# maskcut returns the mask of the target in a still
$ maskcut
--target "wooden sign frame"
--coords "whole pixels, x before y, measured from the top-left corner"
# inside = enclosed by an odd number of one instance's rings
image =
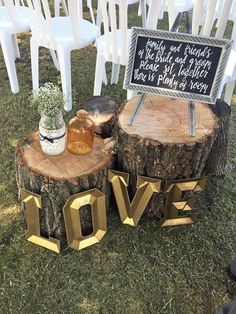
[[[231,40],[215,38],[216,37],[209,37],[197,35],[193,35],[182,33],[175,33],[167,31],[162,31],[133,27],[131,37],[129,55],[124,82],[124,89],[133,90],[138,92],[155,94],[194,101],[199,101],[207,103],[215,103],[217,98],[218,89],[222,79],[232,44]],[[135,59],[137,52],[138,39],[144,37],[156,40],[171,41],[174,43],[178,42],[179,43],[188,44],[196,46],[205,46],[211,48],[217,47],[221,48],[220,55],[216,68],[214,78],[210,88],[210,92],[205,95],[202,93],[191,92],[178,89],[164,88],[157,86],[150,86],[146,84],[132,82],[132,78],[134,69]]]

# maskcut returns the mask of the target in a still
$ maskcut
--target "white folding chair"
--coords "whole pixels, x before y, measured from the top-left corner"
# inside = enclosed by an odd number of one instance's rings
[[[204,0],[195,0],[193,12],[192,26],[192,30],[193,34],[199,34],[207,36],[211,36],[213,27],[216,25],[215,37],[223,38],[225,30],[227,23],[227,21],[233,19],[234,24],[232,33],[231,38],[235,41],[236,39],[236,25],[235,20],[236,16],[235,7],[235,0],[217,0],[217,2],[214,0],[207,0],[204,4]],[[234,43],[233,49],[231,51],[226,67],[225,71],[218,94],[218,97],[221,97],[222,91],[225,84],[227,83],[225,95],[224,99],[226,103],[230,104],[234,87],[236,76],[236,44]],[[204,21],[201,20],[204,15]],[[217,23],[215,24],[216,19],[217,19]]]
[[[24,32],[29,30],[29,23],[28,14],[29,16],[28,8],[21,4],[20,1],[4,0],[3,5],[4,6],[0,6],[0,41],[2,49],[4,59],[6,66],[12,93],[19,93],[19,87],[16,70],[15,63],[15,59],[20,57],[16,36],[17,32],[18,33]]]
[[[71,50],[80,49],[88,46],[94,43],[96,39],[100,34],[98,27],[86,20],[79,17],[80,7],[80,1],[72,0],[68,0],[68,16],[51,17],[48,1],[46,0],[27,0],[31,11],[32,35],[30,42],[31,52],[31,64],[32,70],[33,90],[37,90],[39,87],[39,81],[38,66],[39,62],[38,55],[40,46],[50,49],[56,52],[58,57],[58,63],[61,75],[62,89],[66,97],[65,110],[70,111],[72,108],[71,76]]]
[[[127,29],[127,17],[126,0],[120,0],[119,6],[123,13],[120,17],[119,23],[120,27],[118,30],[117,24],[117,20],[115,4],[115,0],[108,0],[108,12],[107,9],[107,1],[100,1],[102,15],[102,19],[104,26],[104,35],[98,38],[96,42],[97,51],[96,68],[95,72],[94,91],[94,95],[100,95],[101,91],[103,78],[105,75],[105,62],[111,62],[117,65],[127,65],[128,43],[129,39],[131,30]]]
[[[119,75],[119,69],[120,65],[126,65],[128,58],[128,50],[129,42],[131,34],[131,30],[127,28],[127,13],[126,0],[120,0],[119,8],[123,14],[119,14],[119,29],[117,25],[116,6],[115,8],[116,2],[115,0],[108,0],[108,11],[107,8],[107,1],[101,1],[102,18],[104,26],[104,34],[96,40],[97,52],[96,67],[95,74],[94,91],[94,95],[101,95],[102,82],[105,75],[105,62],[112,62],[112,76],[111,83],[117,83]],[[162,0],[152,0],[150,6],[149,12],[153,12],[154,9],[156,9],[156,1],[158,2]],[[128,97],[129,99],[129,92]]]
[[[127,19],[128,13],[128,6],[137,3],[141,4],[140,3],[140,0],[127,0],[123,1],[119,0],[115,0],[115,5],[118,6],[119,17],[118,21],[119,21],[117,28],[121,28],[121,24],[123,20],[123,15],[125,14]],[[102,17],[103,13],[102,12],[102,3],[105,7],[105,3],[108,4],[109,0],[98,0],[97,14],[97,18],[96,23],[101,29]],[[117,84],[119,76],[120,70],[120,64],[112,63],[112,69],[111,84]],[[144,24],[146,24],[146,12],[145,8],[143,10],[139,10],[142,15],[143,23]],[[107,81],[106,72],[104,72],[103,77],[103,82],[107,85]],[[108,27],[110,26],[109,22],[110,24],[109,9],[107,12],[107,17]],[[144,7],[147,7],[146,6],[146,0],[142,0],[144,1]],[[139,8],[141,8],[140,4]]]
[[[115,4],[118,6],[119,18],[119,22],[118,26],[120,29],[120,21],[122,20],[124,12],[127,12],[127,18],[128,16],[128,7],[133,4],[140,3],[140,0],[126,0],[124,1],[125,7],[121,6],[121,0],[115,0]],[[119,78],[120,68],[120,64],[118,64],[112,63],[112,69],[111,84],[117,84]],[[139,6],[138,14],[141,15],[142,15],[143,21],[143,26],[146,25],[146,10],[142,11],[140,4]],[[143,0],[145,4],[145,8],[146,6],[146,0]],[[106,81],[106,76],[104,76],[105,78],[105,83]],[[97,0],[100,1],[105,1],[103,0]],[[108,2],[108,0],[105,0],[106,1]]]

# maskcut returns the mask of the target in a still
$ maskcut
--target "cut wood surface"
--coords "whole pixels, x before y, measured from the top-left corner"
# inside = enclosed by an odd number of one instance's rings
[[[42,206],[40,210],[40,229],[43,236],[50,236],[59,239],[65,244],[66,235],[63,214],[63,207],[71,195],[96,188],[105,194],[107,207],[109,206],[110,198],[110,186],[107,180],[107,172],[113,165],[112,147],[107,149],[109,142],[105,147],[103,138],[96,136],[94,142],[93,151],[85,155],[75,155],[70,153],[66,150],[60,155],[54,156],[50,156],[43,153],[40,146],[38,132],[30,135],[23,140],[19,141],[16,150],[16,157],[17,179],[18,188],[30,191],[41,196]],[[84,235],[91,233],[93,229],[92,225],[91,208],[87,204],[80,209],[81,225],[82,231]],[[20,197],[21,208],[25,212],[25,207]]]
[[[169,180],[200,177],[214,142],[218,133],[218,126],[217,119],[208,105],[197,102],[195,103],[196,117],[196,136],[194,137],[189,135],[188,113],[188,101],[158,96],[147,96],[136,121],[132,126],[128,126],[128,121],[134,107],[138,100],[137,96],[126,103],[118,118],[117,146],[118,152],[117,161],[119,170],[130,173],[130,193],[132,197],[135,193],[136,189],[136,181],[137,175],[161,179],[162,181]],[[152,198],[148,206],[147,211],[150,215],[159,215],[159,211],[164,208],[165,202],[162,194],[156,194]]]
[[[137,118],[133,126],[128,126],[128,120],[134,107],[137,102],[138,98],[135,97],[127,103],[119,117],[119,124],[122,129],[129,134],[133,135],[134,134],[140,136],[141,138],[145,138],[157,141],[161,143],[189,143],[204,139],[204,137],[209,135],[216,128],[217,120],[213,113],[209,109],[207,104],[197,102],[195,103],[196,113],[196,137],[189,136],[188,107],[188,101],[160,96],[148,96],[145,101]]]
[[[51,178],[60,180],[61,179],[69,180],[77,177],[87,175],[92,173],[102,168],[108,164],[110,159],[110,155],[105,150],[104,140],[101,138],[96,136],[94,140],[93,149],[91,153],[84,155],[78,155],[72,154],[65,149],[65,150],[62,154],[55,156],[46,155],[42,150],[40,145],[38,131],[25,139],[19,147],[23,161],[29,168],[44,176]]]

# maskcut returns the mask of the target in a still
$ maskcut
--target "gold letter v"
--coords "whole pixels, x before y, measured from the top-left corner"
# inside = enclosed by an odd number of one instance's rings
[[[123,224],[128,224],[133,226],[137,225],[146,207],[154,192],[159,192],[160,188],[161,180],[157,179],[140,176],[137,177],[137,190],[131,204],[128,193],[129,174],[122,172],[111,170],[109,170],[108,175],[108,180],[112,185],[115,197],[121,220]]]

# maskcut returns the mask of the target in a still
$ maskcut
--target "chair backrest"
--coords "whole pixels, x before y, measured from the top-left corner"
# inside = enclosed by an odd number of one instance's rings
[[[61,2],[62,3],[64,10],[65,15],[69,15],[68,9],[65,0],[54,0],[54,8],[56,8],[55,11],[55,16],[59,16],[60,6]],[[93,11],[92,0],[87,0],[87,6],[90,12],[91,17],[92,21],[92,22],[95,26],[95,20]],[[80,4],[79,9],[80,7],[79,15],[82,19],[83,17],[82,3],[81,0],[79,0],[80,2]],[[0,1],[1,3],[1,0]]]
[[[158,9],[157,15],[158,13],[158,18],[161,19],[165,18],[164,17],[164,12],[167,11],[168,11],[167,4],[166,0],[160,0],[162,1],[157,1],[159,5],[160,2],[160,12]],[[152,0],[146,0],[146,3],[149,7]]]
[[[101,9],[102,13],[104,30],[105,46],[107,57],[111,62],[117,63],[126,64],[127,58],[127,13],[125,0],[120,0],[119,10],[121,10],[122,14],[120,14],[119,26],[120,28],[118,32],[117,22],[118,18],[116,12],[115,0],[109,0],[107,1],[101,1]],[[118,53],[118,35],[121,36],[121,49]]]
[[[148,2],[147,2],[149,6],[146,23],[146,27],[148,28],[155,29],[157,28],[158,19],[162,17],[164,8],[165,2],[164,0],[148,0]]]
[[[54,33],[52,23],[52,19],[49,7],[48,1],[44,0],[27,0],[28,6],[30,10],[30,16],[32,35],[37,34],[45,44],[45,45],[50,47],[50,48],[54,49],[56,44],[55,41]],[[45,21],[47,26],[46,28],[45,26]]]
[[[94,24],[95,26],[96,22],[95,24],[95,19],[93,11],[92,0],[87,0],[87,6],[90,12],[91,17],[93,25]]]
[[[231,8],[230,15],[230,20],[235,20],[236,16],[236,0],[234,0]]]
[[[207,36],[211,36],[212,29],[215,21],[217,18],[217,21],[215,37],[223,37],[227,22],[233,15],[232,8],[236,6],[235,0],[195,0],[194,3],[193,13],[192,26],[192,34],[199,34]]]
[[[171,29],[179,12],[182,12],[191,10],[193,8],[194,2],[193,0],[167,0],[168,19],[169,21],[169,29]]]
[[[147,19],[147,27],[155,29],[157,28],[157,25],[158,19],[162,19],[164,11],[168,12],[168,14],[169,30],[170,30],[179,12],[187,11],[192,9],[193,5],[193,0],[153,0],[155,1],[150,0],[146,0],[147,5],[148,3],[149,9]],[[152,5],[153,9],[151,7]]]
[[[27,0],[28,6],[30,10],[31,14],[31,26],[33,35],[36,34],[41,37],[41,41],[45,43],[46,46],[54,50],[56,46],[55,37],[52,20],[53,18],[50,11],[48,0]],[[70,21],[71,29],[74,41],[78,41],[80,34],[80,29],[79,22],[81,18],[82,12],[82,0],[68,0],[68,9],[69,13],[68,18]],[[56,17],[59,19],[65,17]]]
[[[17,7],[24,6],[25,6],[25,2],[22,0],[0,0],[0,4],[1,6],[5,6],[7,10],[9,16],[11,20],[13,26],[16,31],[20,29],[19,28],[22,24],[22,23],[19,16],[18,15],[17,11]]]

